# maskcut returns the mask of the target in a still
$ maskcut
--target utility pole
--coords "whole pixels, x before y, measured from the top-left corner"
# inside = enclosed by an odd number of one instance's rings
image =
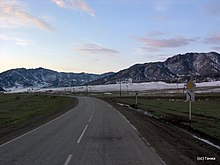
[[[178,96],[180,92],[179,87],[179,78],[177,78],[177,84]]]
[[[73,89],[74,87],[73,88],[74,84],[73,86],[74,82],[72,79],[70,82],[70,92],[73,92],[75,90]]]
[[[87,96],[89,92],[88,89],[88,84],[86,84],[86,90]]]
[[[120,98],[121,96],[121,78],[120,80]]]

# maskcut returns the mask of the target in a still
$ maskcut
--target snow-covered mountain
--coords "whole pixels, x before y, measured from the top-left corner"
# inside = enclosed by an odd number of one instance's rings
[[[134,65],[128,68],[115,73],[112,72],[99,75],[98,74],[78,73],[70,73],[58,72],[51,70],[42,68],[32,69],[28,69],[22,68],[9,70],[4,72],[0,73],[0,87],[6,88],[13,88],[20,87],[18,88],[37,87],[63,87],[76,86],[88,84],[93,85],[113,84],[121,82],[148,82],[152,81],[175,82],[186,82],[191,78],[196,80],[197,82],[201,82],[215,80],[217,81],[220,80],[220,54],[213,52],[208,53],[187,53],[182,55],[180,54],[169,58],[163,62],[158,62],[139,64]]]
[[[113,73],[107,73],[99,75],[98,74],[78,73],[71,73],[57,72],[52,70],[41,68],[32,69],[18,68],[19,69],[14,69],[10,70],[0,73],[0,87],[7,88],[11,88],[16,87],[14,88],[39,87],[59,87],[76,86],[85,84],[96,79],[112,75]]]
[[[189,53],[176,55],[167,59],[166,61],[162,62],[158,62],[139,64],[134,65],[126,69],[120,71],[107,78],[106,77],[90,82],[90,84],[96,84],[94,85],[103,84],[114,84],[114,83],[130,81],[135,82],[148,82],[152,81],[175,82],[183,82],[187,81],[192,78],[198,82],[201,82],[213,80],[220,80],[220,54],[213,52],[208,53]]]

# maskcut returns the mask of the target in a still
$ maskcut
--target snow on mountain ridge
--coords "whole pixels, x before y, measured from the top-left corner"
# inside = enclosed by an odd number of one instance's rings
[[[220,54],[213,52],[208,53],[193,53],[179,54],[169,58],[163,62],[154,62],[150,63],[138,64],[132,66],[126,69],[120,71],[114,75],[106,79],[102,79],[96,80],[90,83],[95,85],[102,84],[109,84],[117,82],[120,80],[123,81],[124,79],[131,78],[133,79],[133,82],[140,82],[138,83],[145,82],[153,81],[174,82],[185,82],[192,78],[200,82],[212,80],[220,80]]]
[[[208,53],[189,53],[176,55],[169,58],[163,62],[156,62],[140,64],[136,64],[120,71],[116,73],[112,73],[112,72],[99,75],[95,74],[81,73],[71,73],[57,72],[52,70],[41,68],[32,69],[28,69],[22,68],[9,70],[4,72],[0,73],[0,87],[8,88],[24,86],[22,87],[34,87],[39,86],[46,87],[77,86],[87,84],[91,84],[95,85],[102,84],[113,84],[119,82],[127,82],[128,79],[130,79],[134,82],[138,83],[154,81],[173,82],[185,82],[192,78],[199,82],[214,80],[220,80],[220,54],[213,52]]]
[[[46,69],[41,68],[31,69],[20,68],[18,69],[14,69],[6,71],[2,73],[0,73],[0,86],[6,88],[17,87],[17,88],[21,86],[25,88],[26,87],[33,87],[37,86],[46,87],[52,87],[76,85],[81,85],[84,83],[94,80],[100,76],[100,75],[93,74],[79,73],[70,73],[58,72]]]

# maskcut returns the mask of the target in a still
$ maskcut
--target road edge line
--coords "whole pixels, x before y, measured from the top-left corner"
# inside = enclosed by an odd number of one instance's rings
[[[129,120],[120,112],[118,110],[108,103],[107,103],[109,106],[115,110],[128,122],[132,128],[137,134],[141,139],[150,149],[153,153],[157,155],[157,156],[161,161],[164,165],[166,165],[165,161],[158,155],[156,151],[148,142],[139,132],[137,128],[131,124]]]

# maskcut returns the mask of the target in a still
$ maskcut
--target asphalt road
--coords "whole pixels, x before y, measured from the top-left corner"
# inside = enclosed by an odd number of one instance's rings
[[[96,98],[84,97],[79,97],[79,105],[73,109],[56,119],[26,134],[0,146],[0,165],[78,165],[143,165],[164,164],[155,152],[143,142],[134,129],[122,115],[110,105]]]

